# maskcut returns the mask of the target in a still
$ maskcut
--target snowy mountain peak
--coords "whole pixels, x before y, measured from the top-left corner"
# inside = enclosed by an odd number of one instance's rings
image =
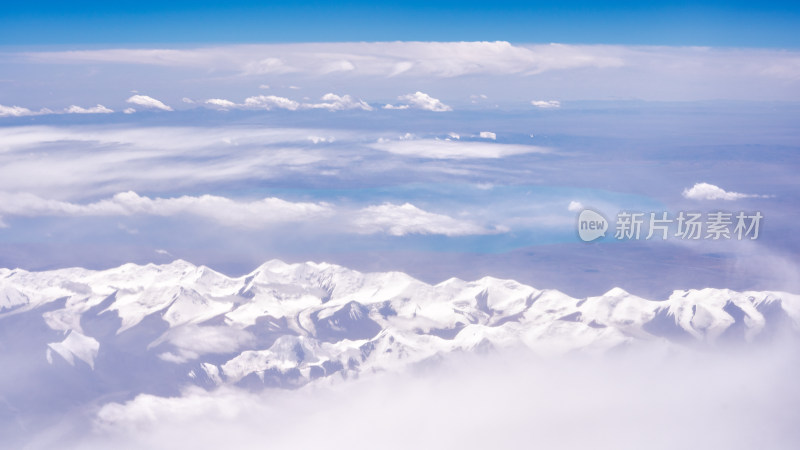
[[[151,377],[168,377],[174,387],[189,383],[297,386],[318,378],[343,377],[369,372],[391,370],[452,352],[505,347],[525,347],[542,354],[582,351],[598,352],[636,343],[663,342],[677,347],[689,344],[718,345],[727,342],[757,342],[783,330],[797,331],[800,323],[800,296],[782,292],[736,292],[724,289],[677,290],[667,299],[649,300],[615,288],[599,296],[577,299],[555,290],[541,290],[510,280],[487,277],[472,282],[453,278],[432,286],[400,272],[363,273],[327,263],[288,264],[278,260],[269,261],[242,277],[229,277],[204,266],[178,260],[162,265],[126,265],[100,272],[76,268],[40,272],[0,269],[0,325],[23,334],[14,336],[30,346],[29,359],[49,364],[50,370],[82,371],[79,361],[88,371],[84,376],[147,384]],[[121,367],[138,368],[130,373],[118,373]]]

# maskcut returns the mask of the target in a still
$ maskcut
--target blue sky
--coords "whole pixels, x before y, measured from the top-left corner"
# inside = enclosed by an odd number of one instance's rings
[[[328,261],[363,270],[402,270],[431,283],[455,276],[470,279],[493,275],[580,295],[620,286],[643,295],[661,296],[675,288],[706,287],[800,289],[795,278],[800,244],[793,230],[798,220],[798,118],[800,114],[800,53],[796,49],[797,7],[789,4],[687,3],[459,3],[244,4],[116,2],[38,3],[7,5],[0,19],[0,117],[0,266],[40,269],[70,266],[105,268],[128,262],[167,262],[178,257],[231,274],[245,273],[267,259]],[[593,206],[613,218],[617,211],[762,211],[766,227],[759,242],[580,243],[575,230],[577,209]],[[685,193],[698,183],[706,183],[697,196]]]
[[[693,45],[797,48],[800,42],[796,29],[800,12],[797,2],[705,1],[666,1],[654,2],[620,1],[601,2],[591,1],[544,2],[540,1],[395,1],[378,3],[366,1],[331,2],[183,1],[123,1],[51,1],[7,2],[0,17],[0,45],[75,45],[265,42],[319,42],[421,40],[425,41],[486,40],[505,40],[528,43],[549,42],[654,45]]]

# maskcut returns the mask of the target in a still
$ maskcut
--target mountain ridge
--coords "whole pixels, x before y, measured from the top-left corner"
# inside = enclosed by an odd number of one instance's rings
[[[800,330],[800,295],[776,291],[740,292],[724,289],[677,290],[665,300],[649,300],[616,288],[597,296],[576,299],[556,290],[542,290],[510,280],[486,277],[473,281],[452,278],[431,286],[402,272],[363,273],[333,264],[312,262],[291,264],[271,259],[244,276],[232,277],[180,259],[168,264],[127,264],[107,270],[72,268],[33,272],[17,269],[0,269],[0,324],[20,331],[14,337],[25,342],[24,356],[37,371],[75,374],[135,392],[148,392],[156,378],[173,391],[184,384],[295,387],[322,378],[336,379],[394,370],[454,352],[473,352],[493,348],[522,347],[543,355],[577,352],[603,352],[639,343],[658,343],[679,348],[692,344],[718,346],[721,342],[754,343],[783,329]],[[13,351],[16,344],[11,340],[6,346]]]

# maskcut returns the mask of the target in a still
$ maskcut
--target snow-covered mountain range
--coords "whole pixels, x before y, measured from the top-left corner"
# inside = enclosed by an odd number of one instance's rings
[[[754,342],[785,329],[797,330],[800,319],[800,296],[782,292],[738,292],[716,289],[676,291],[666,300],[647,300],[617,288],[596,297],[576,299],[554,290],[541,290],[512,281],[487,277],[473,282],[451,279],[432,286],[402,273],[361,273],[331,264],[267,262],[246,276],[231,278],[208,268],[179,260],[165,266],[128,264],[102,272],[77,268],[38,272],[0,268],[0,360],[29,378],[32,370],[55,374],[95,393],[152,391],[168,393],[189,382],[209,387],[224,384],[294,387],[319,378],[353,376],[362,373],[392,370],[452,352],[523,346],[542,354],[576,351],[603,351],[642,341],[658,341],[673,345],[697,342],[713,345],[729,341]]]

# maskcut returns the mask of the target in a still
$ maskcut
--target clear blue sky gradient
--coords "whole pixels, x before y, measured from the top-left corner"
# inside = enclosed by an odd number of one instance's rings
[[[236,0],[228,2],[127,0],[103,1],[78,0],[68,1],[5,2],[0,13],[0,46],[48,45],[169,44],[252,42],[321,42],[406,40],[443,41],[466,40],[508,40],[514,42],[552,42],[597,44],[670,45],[794,48],[800,47],[800,2],[686,1],[639,2],[627,1],[546,1],[395,1],[375,3],[367,1],[327,2],[314,1],[280,2]]]

